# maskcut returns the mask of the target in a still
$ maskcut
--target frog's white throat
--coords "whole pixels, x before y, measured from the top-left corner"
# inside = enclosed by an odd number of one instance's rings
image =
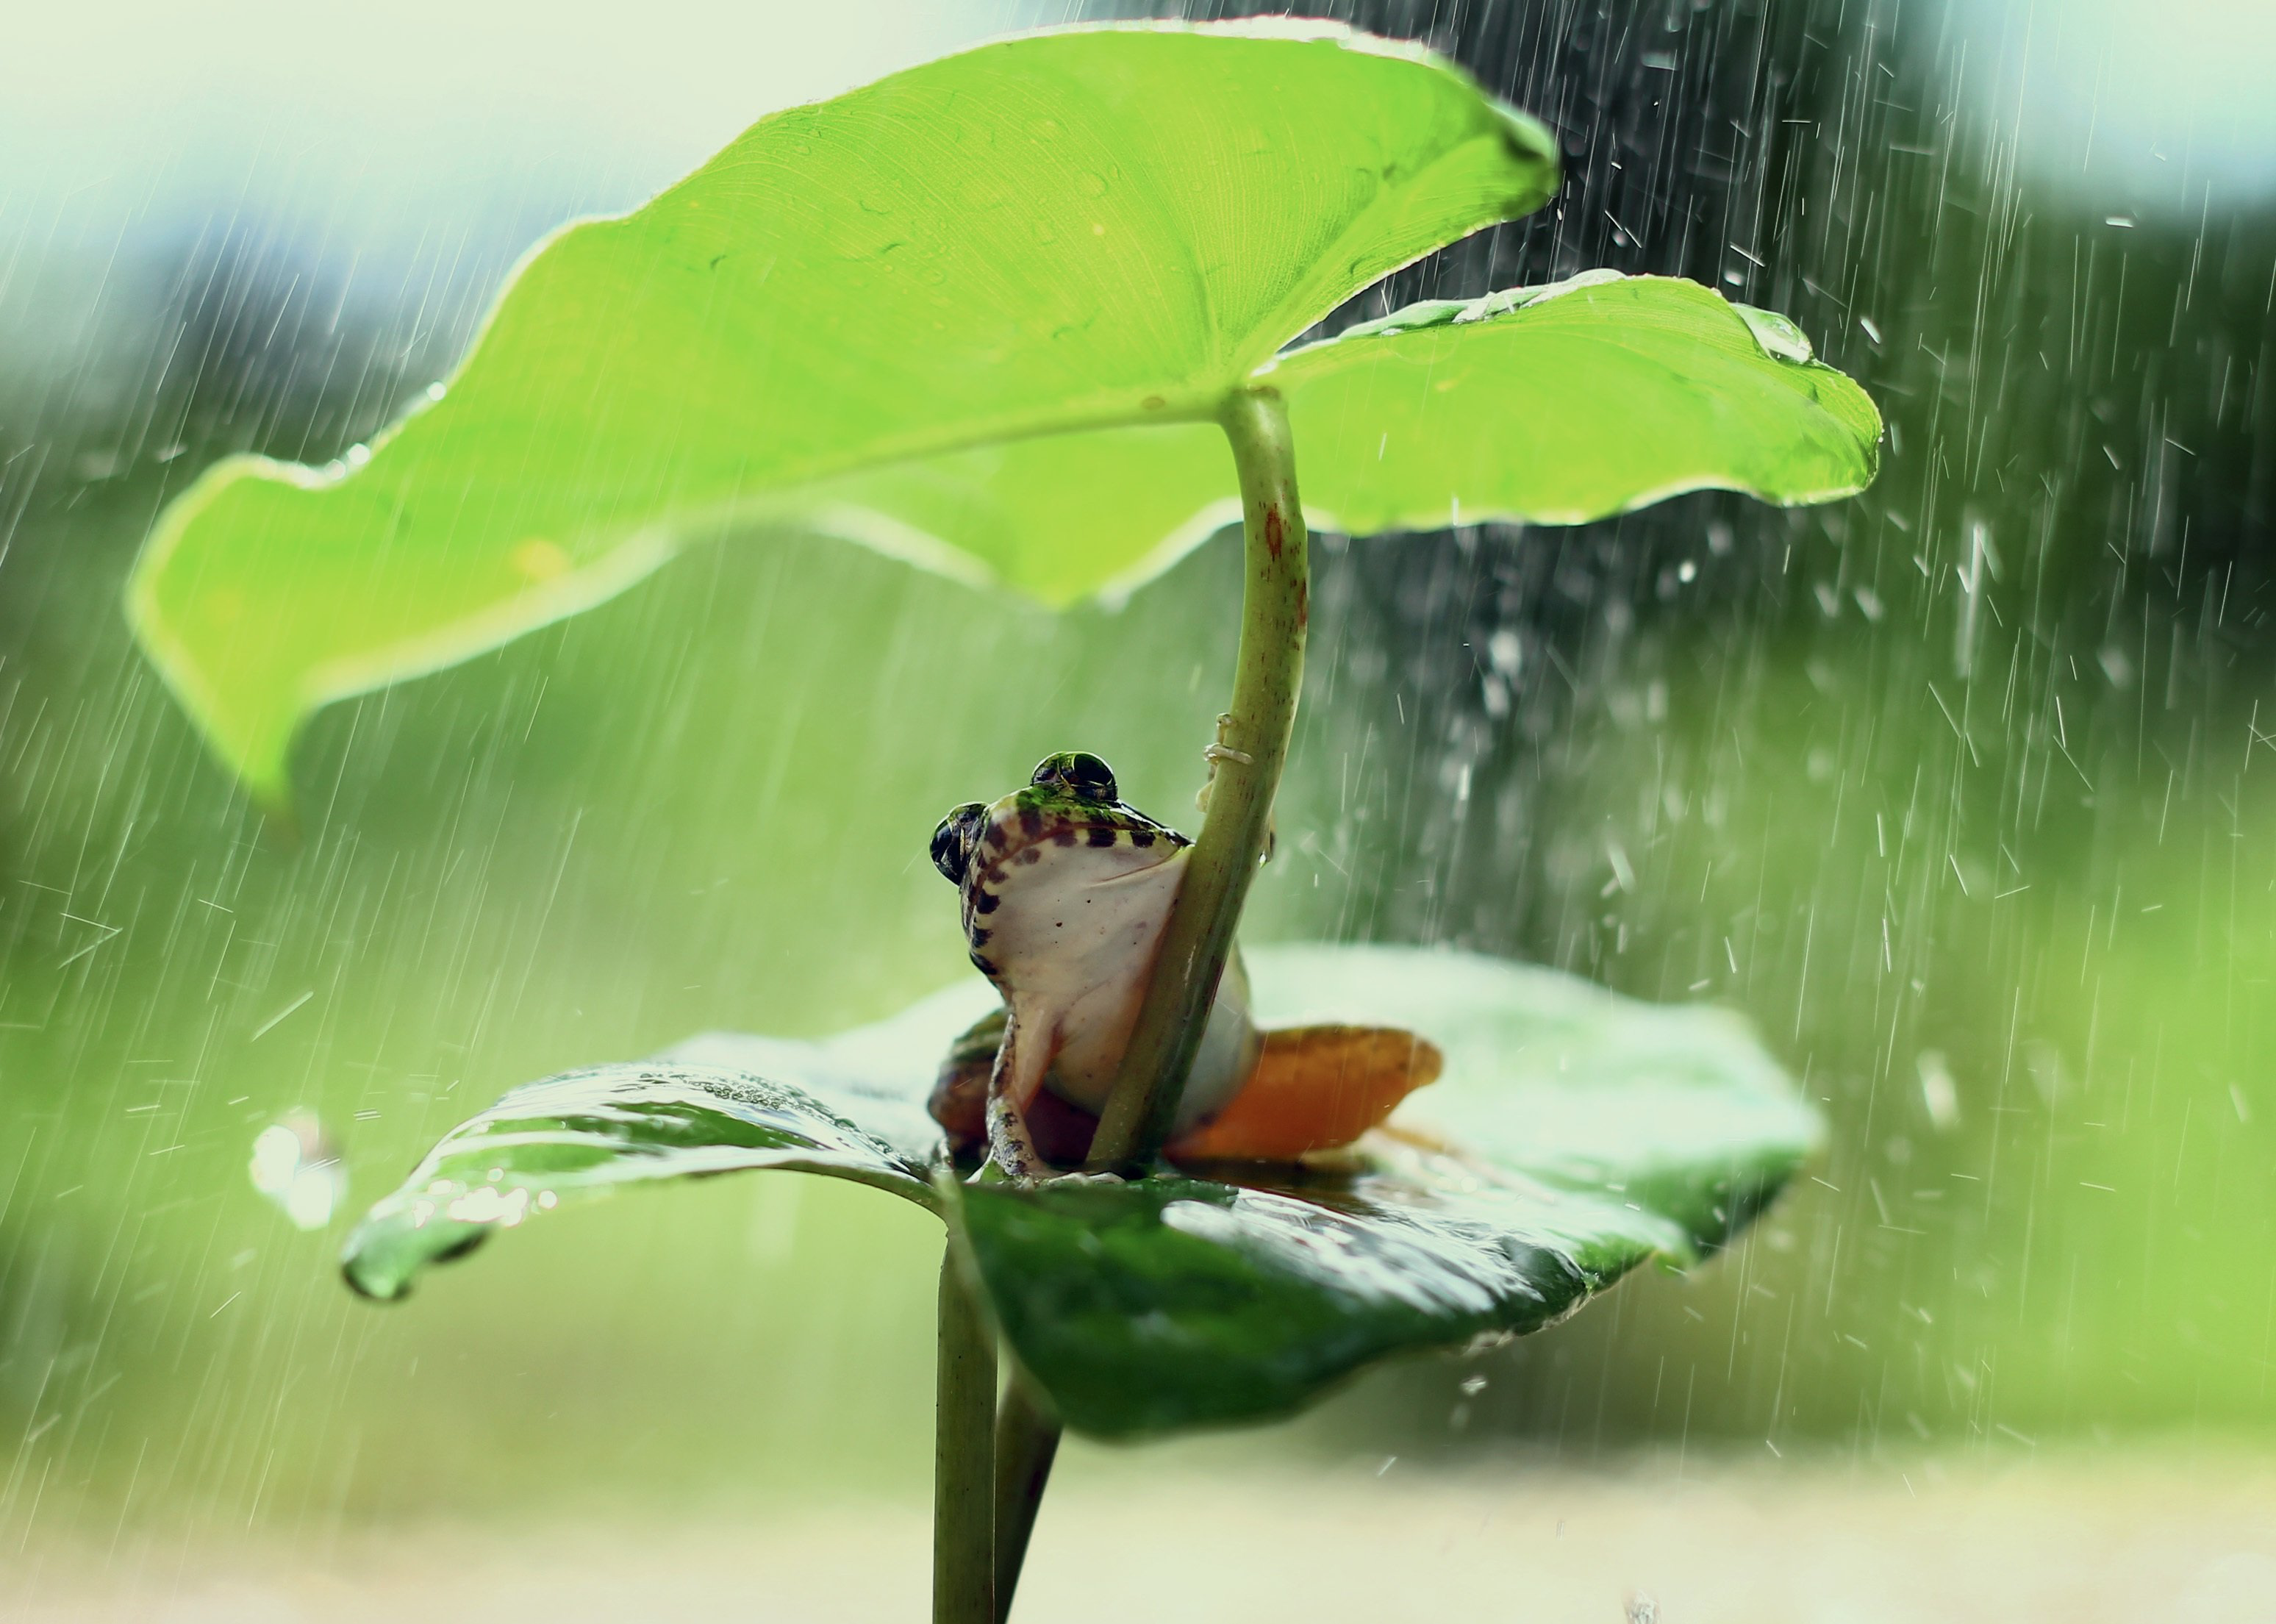
[[[1028,846],[1036,858],[982,864],[967,881],[972,950],[1005,996],[1027,1041],[1043,1041],[1051,1048],[1050,1084],[1060,1096],[1092,1112],[1102,1111],[1130,1036],[1172,903],[1186,872],[1187,847],[1165,831],[1144,846],[1134,844],[1127,831],[1111,846],[1059,845],[1047,836]],[[1255,1036],[1248,1018],[1246,982],[1236,961],[1228,970],[1178,1113],[1180,1129],[1214,1115],[1238,1088],[1254,1062]],[[984,894],[994,905],[984,913],[976,906]]]

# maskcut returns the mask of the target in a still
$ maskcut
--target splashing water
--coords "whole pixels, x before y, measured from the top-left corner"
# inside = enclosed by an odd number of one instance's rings
[[[349,1182],[341,1157],[312,1113],[296,1112],[264,1128],[255,1138],[247,1171],[254,1189],[275,1203],[295,1227],[305,1232],[323,1228],[345,1201]]]

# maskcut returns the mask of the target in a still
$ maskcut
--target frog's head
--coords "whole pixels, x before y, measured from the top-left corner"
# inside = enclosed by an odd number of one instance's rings
[[[1121,801],[1113,771],[1099,756],[1083,752],[1060,752],[1040,763],[1028,785],[989,805],[970,801],[953,809],[936,829],[931,846],[932,860],[944,876],[960,888],[968,944],[975,963],[991,977],[1018,971],[1020,956],[1064,935],[1068,905],[1093,889],[1171,861],[1190,844],[1186,838]],[[1121,913],[1091,908],[1086,914]]]

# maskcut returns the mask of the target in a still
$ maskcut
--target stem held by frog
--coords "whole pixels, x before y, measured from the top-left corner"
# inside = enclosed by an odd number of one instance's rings
[[[1088,1166],[1096,1173],[1143,1167],[1165,1141],[1228,959],[1247,891],[1269,846],[1273,801],[1288,747],[1300,687],[1309,614],[1308,540],[1299,500],[1285,402],[1268,390],[1240,393],[1229,398],[1220,417],[1232,447],[1243,498],[1246,564],[1242,626],[1232,711],[1219,717],[1217,738],[1209,749],[1204,823],[1192,850],[1133,1033],[1092,1144]],[[1007,1614],[1060,1436],[1056,1420],[1016,1373],[1005,1393],[994,1438],[995,1602],[999,1620]]]
[[[997,1359],[995,1339],[974,1290],[959,1269],[952,1248],[943,1256],[938,1294],[933,1606],[933,1624],[997,1624],[994,1458]]]
[[[1256,388],[1229,396],[1219,417],[1231,444],[1243,500],[1246,565],[1242,624],[1233,702],[1210,756],[1213,775],[1205,819],[1167,920],[1153,973],[1093,1143],[1088,1165],[1096,1171],[1119,1171],[1149,1163],[1167,1137],[1228,958],[1245,898],[1267,847],[1273,801],[1288,747],[1300,690],[1309,615],[1308,547],[1286,406],[1277,391]]]

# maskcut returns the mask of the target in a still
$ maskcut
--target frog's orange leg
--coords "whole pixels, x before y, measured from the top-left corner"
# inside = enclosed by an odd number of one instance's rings
[[[991,1157],[1005,1173],[1019,1180],[1049,1178],[1054,1170],[1037,1148],[1026,1119],[1026,1112],[1042,1086],[1054,1051],[1049,1033],[1030,1031],[1015,1006],[1009,1014],[989,1085],[986,1122]]]
[[[1256,1072],[1218,1115],[1173,1141],[1165,1150],[1173,1161],[1293,1160],[1311,1151],[1343,1147],[1381,1123],[1408,1093],[1438,1079],[1444,1059],[1435,1045],[1411,1033],[1395,1028],[1327,1025],[1267,1031]]]
[[[959,1154],[987,1142],[987,1098],[1009,1013],[1000,1006],[961,1033],[945,1057],[928,1102],[928,1112],[941,1127],[952,1152]]]

